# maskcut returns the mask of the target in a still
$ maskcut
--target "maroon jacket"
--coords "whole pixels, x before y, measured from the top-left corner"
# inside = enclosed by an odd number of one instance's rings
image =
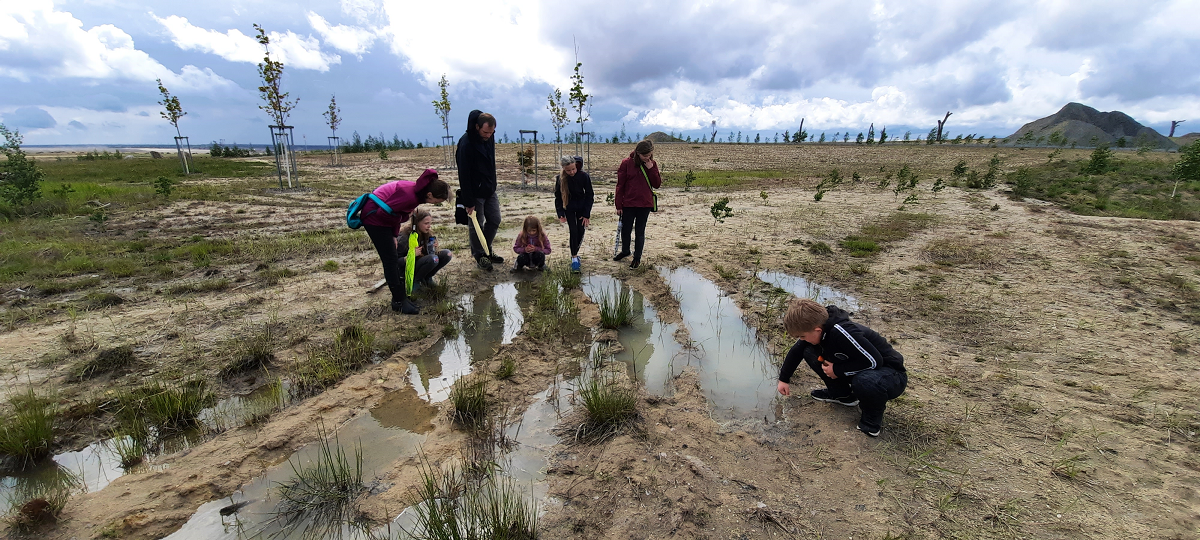
[[[661,187],[662,181],[656,161],[654,166],[645,170],[645,177],[637,163],[635,152],[631,152],[628,158],[623,159],[617,170],[617,183],[615,197],[615,209],[620,210],[625,207],[648,208],[654,206],[650,187],[646,181],[656,189]]]
[[[362,222],[368,225],[393,227],[393,236],[398,236],[401,225],[407,221],[412,213],[422,201],[418,201],[416,193],[438,177],[437,171],[433,169],[426,169],[415,182],[399,180],[387,183],[378,187],[373,193],[392,209],[392,214],[385,213],[374,201],[368,199],[363,206],[361,212]]]

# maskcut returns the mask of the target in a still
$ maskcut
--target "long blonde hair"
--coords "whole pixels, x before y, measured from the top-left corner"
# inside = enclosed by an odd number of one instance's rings
[[[542,245],[542,239],[545,238],[545,233],[540,220],[536,216],[530,215],[524,219],[521,231],[518,236],[518,242],[528,244],[534,244],[545,249],[546,246]],[[536,238],[532,242],[528,237],[527,231],[531,228],[536,229]]]
[[[569,205],[569,190],[567,182],[568,177],[565,173],[566,167],[576,163],[576,162],[573,156],[564,156],[560,158],[561,169],[559,179],[559,188],[564,209]],[[578,170],[577,168],[576,174],[578,174]]]

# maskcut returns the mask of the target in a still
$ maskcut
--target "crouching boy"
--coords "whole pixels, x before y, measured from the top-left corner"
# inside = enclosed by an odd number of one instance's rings
[[[902,355],[893,349],[886,339],[869,328],[850,321],[847,313],[836,306],[823,307],[810,299],[793,299],[784,318],[784,326],[789,336],[798,340],[788,353],[779,374],[778,392],[786,397],[790,395],[789,381],[801,361],[805,362],[825,384],[826,388],[811,390],[810,395],[816,400],[848,406],[858,405],[861,410],[861,419],[856,428],[873,438],[879,434],[887,401],[899,397],[904,391],[908,382]]]

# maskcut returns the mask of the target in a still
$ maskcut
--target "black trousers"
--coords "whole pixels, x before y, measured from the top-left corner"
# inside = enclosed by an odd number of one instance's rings
[[[651,208],[647,207],[623,207],[621,216],[622,228],[621,234],[622,242],[621,253],[628,253],[630,244],[631,234],[636,227],[637,237],[633,252],[633,262],[640,262],[645,240],[645,230],[649,214],[651,213]]]
[[[431,278],[452,259],[452,253],[448,250],[443,249],[438,251],[437,256],[437,262],[434,262],[434,257],[429,255],[418,257],[415,264],[414,277],[414,282],[420,282]],[[400,259],[401,267],[406,263],[405,259]]]
[[[522,253],[517,256],[516,262],[518,266],[528,266],[532,268],[539,268],[545,265],[545,254],[538,251],[527,253]]]
[[[477,199],[473,201],[476,218],[479,221],[486,244],[491,255],[497,255],[492,248],[493,241],[496,235],[501,222],[501,210],[497,195],[494,193],[487,197]],[[472,256],[477,259],[484,254],[484,246],[475,231],[474,226],[469,224],[467,227]],[[461,201],[465,204],[469,201]]]
[[[582,223],[583,216],[577,213],[568,210],[565,211],[566,223],[568,225],[570,238],[569,242],[571,255],[573,257],[577,256],[584,237],[585,229]]]
[[[392,296],[392,302],[402,302],[407,298],[404,275],[396,247],[396,240],[393,235],[394,229],[389,226],[364,225],[363,226],[376,250],[382,264],[386,281]]]
[[[881,427],[887,401],[894,399],[902,395],[907,385],[907,374],[888,367],[883,367],[860,371],[854,376],[832,379],[826,376],[820,364],[814,359],[806,358],[806,362],[821,379],[831,394],[836,397],[852,395],[858,399],[861,412],[861,423],[866,427],[877,430]]]

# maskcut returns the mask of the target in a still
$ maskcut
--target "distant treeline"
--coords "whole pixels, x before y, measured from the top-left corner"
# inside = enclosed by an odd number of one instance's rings
[[[241,148],[235,143],[232,147],[228,146],[223,146],[214,140],[211,145],[209,151],[211,157],[248,157],[260,155],[253,147]],[[264,146],[264,155],[273,155],[269,146]]]
[[[344,153],[359,153],[389,151],[424,148],[428,143],[414,143],[410,140],[402,140],[395,134],[389,142],[381,132],[377,138],[372,135],[368,135],[364,140],[356,130],[348,141],[343,142],[340,150]]]

